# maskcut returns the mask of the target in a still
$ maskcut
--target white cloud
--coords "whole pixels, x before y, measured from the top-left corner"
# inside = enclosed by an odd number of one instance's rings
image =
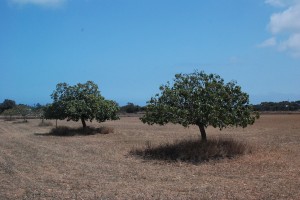
[[[291,54],[292,55],[296,57],[300,57],[300,33],[299,33],[291,35],[288,39],[287,39],[279,44],[279,50],[284,51],[289,51]]]
[[[272,47],[277,45],[277,42],[275,37],[272,37],[266,40],[257,46],[262,48],[267,47]]]
[[[21,5],[25,5],[29,4],[41,6],[48,7],[57,7],[63,5],[63,3],[67,0],[9,0],[9,2],[14,4]]]
[[[267,0],[265,1],[268,5],[269,4],[273,6],[279,7],[283,7],[285,5],[283,1],[284,0]]]
[[[276,34],[282,32],[296,31],[300,31],[300,2],[299,4],[292,6],[282,12],[273,14],[270,19],[269,27],[271,32],[274,34]]]
[[[275,7],[284,7],[293,5],[299,3],[299,0],[266,0],[265,3]]]
[[[286,52],[295,57],[300,57],[300,0],[265,0],[266,3],[273,6],[282,7],[280,12],[275,13],[271,15],[269,24],[268,25],[268,29],[271,33],[272,37],[266,40],[259,45],[259,47],[274,47],[280,51]]]

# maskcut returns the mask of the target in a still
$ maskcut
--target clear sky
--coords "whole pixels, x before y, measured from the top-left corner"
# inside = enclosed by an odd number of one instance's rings
[[[70,84],[82,83],[91,80],[97,83],[103,96],[117,101],[121,105],[131,102],[142,105],[159,91],[160,85],[172,80],[176,73],[191,73],[196,69],[218,74],[227,81],[235,80],[250,95],[251,103],[258,103],[265,101],[300,100],[300,0],[135,0],[0,0],[0,103],[5,99],[12,99],[19,103],[29,104],[40,103],[51,103],[50,95],[58,82],[66,82]]]

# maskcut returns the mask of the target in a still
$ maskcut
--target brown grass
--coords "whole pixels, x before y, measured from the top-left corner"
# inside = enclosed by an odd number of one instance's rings
[[[229,128],[220,132],[218,129],[208,128],[207,133],[209,139],[232,139],[252,147],[252,153],[239,156],[230,159],[212,160],[195,165],[189,162],[180,161],[174,162],[167,162],[156,159],[145,160],[128,154],[133,149],[143,149],[148,140],[152,147],[157,147],[163,144],[173,144],[177,141],[190,140],[195,140],[200,137],[196,126],[186,129],[178,125],[156,126],[143,125],[136,117],[125,117],[118,121],[101,123],[101,126],[113,128],[114,132],[109,134],[81,135],[76,135],[72,137],[59,137],[48,134],[53,127],[38,127],[39,120],[29,120],[29,123],[16,123],[0,120],[0,199],[299,199],[300,178],[300,115],[263,115],[254,125],[244,129]],[[73,122],[59,121],[57,125],[72,128],[79,128],[82,124]],[[91,127],[98,127],[99,123],[87,123]]]

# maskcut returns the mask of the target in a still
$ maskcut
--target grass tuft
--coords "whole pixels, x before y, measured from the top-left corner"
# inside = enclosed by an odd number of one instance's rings
[[[251,153],[251,148],[244,143],[236,141],[232,139],[215,139],[204,142],[197,140],[190,140],[178,141],[174,143],[168,143],[154,146],[149,142],[146,143],[145,147],[141,148],[133,148],[130,152],[130,154],[145,159],[153,160],[176,161],[186,162],[193,163],[198,163],[205,162],[211,160],[217,160],[227,158],[232,158],[244,154]]]
[[[113,133],[114,131],[114,129],[110,127],[103,127],[97,128],[93,127],[79,128],[72,128],[63,126],[59,126],[59,127],[51,129],[51,130],[49,133],[49,135],[62,136],[67,136],[84,135],[89,135],[102,134],[106,134]]]

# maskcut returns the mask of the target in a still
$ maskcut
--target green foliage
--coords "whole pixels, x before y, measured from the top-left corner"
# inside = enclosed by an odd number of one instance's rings
[[[20,105],[17,106],[12,109],[16,109],[17,113],[18,113],[23,117],[24,121],[26,121],[26,117],[31,114],[31,108],[28,106],[20,104]]]
[[[258,114],[253,111],[252,107],[249,103],[249,95],[241,91],[241,87],[236,85],[236,82],[232,81],[227,83],[218,75],[214,74],[206,74],[203,72],[194,71],[196,72],[189,74],[177,74],[176,73],[173,86],[169,82],[165,85],[160,86],[161,93],[151,98],[146,107],[146,114],[140,119],[143,123],[163,125],[170,122],[176,124],[180,124],[186,127],[190,125],[195,125],[199,126],[201,134],[203,140],[206,140],[205,128],[209,126],[217,127],[222,129],[228,126],[238,126],[245,127],[249,124],[253,124],[258,116]]]
[[[120,111],[126,113],[124,112],[129,113],[136,113],[144,110],[143,109],[141,106],[137,105],[134,104],[129,102],[128,104],[127,102],[127,105],[121,107],[120,110]]]
[[[13,119],[12,116],[17,114],[15,112],[13,109],[8,109],[6,110],[1,114],[7,117],[5,118],[8,120],[12,120]]]
[[[36,104],[32,107],[31,108],[31,113],[32,115],[41,119],[44,119],[44,116],[45,106],[42,105],[38,103]]]
[[[300,110],[300,101],[291,102],[287,101],[283,101],[281,102],[263,102],[259,104],[254,106],[255,110],[260,111],[295,111]]]
[[[116,102],[109,100],[105,100],[101,95],[97,85],[91,81],[89,81],[84,84],[77,83],[77,85],[71,86],[65,83],[61,83],[57,84],[56,89],[51,96],[53,100],[53,103],[45,107],[45,119],[64,119],[76,121],[81,120],[84,128],[86,126],[85,121],[90,120],[91,121],[95,119],[99,122],[103,122],[107,120],[114,120],[118,119],[117,113],[119,108]]]
[[[3,115],[8,116],[10,116],[10,119],[12,119],[12,115],[13,116],[21,115],[23,117],[24,121],[26,121],[26,117],[31,114],[31,109],[30,107],[26,105],[21,104],[19,105],[18,105],[10,109],[5,110],[3,113]]]
[[[0,113],[1,113],[6,110],[14,108],[16,105],[16,104],[14,100],[6,99],[3,101],[4,102],[0,104]]]

